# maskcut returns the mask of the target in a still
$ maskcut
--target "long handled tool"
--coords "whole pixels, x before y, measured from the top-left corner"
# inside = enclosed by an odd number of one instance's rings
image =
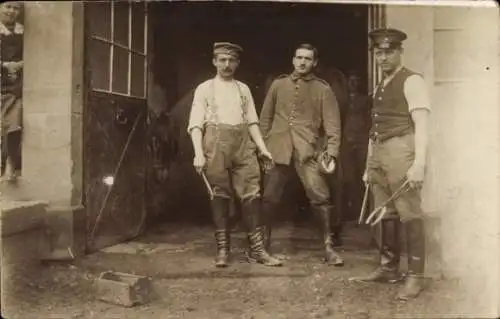
[[[389,203],[397,198],[402,194],[408,190],[407,186],[409,185],[409,181],[407,179],[388,199],[374,210],[373,211],[368,217],[365,222],[367,224],[371,224],[371,226],[373,226],[377,224],[377,223],[381,221],[387,212],[387,207],[386,207]],[[371,220],[374,219],[373,221]]]
[[[358,224],[361,224],[363,221],[364,217],[367,207],[369,191],[369,184],[366,184],[363,199],[362,205],[359,218],[358,220]]]
[[[201,176],[202,176],[204,182],[209,194],[211,201],[214,197],[214,193],[206,176],[204,172],[201,172]]]

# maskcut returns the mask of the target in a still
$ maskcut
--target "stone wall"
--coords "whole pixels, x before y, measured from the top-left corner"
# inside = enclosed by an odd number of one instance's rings
[[[499,90],[498,11],[497,7],[485,8],[474,8],[443,6],[389,6],[387,10],[387,25],[405,30],[409,37],[406,46],[405,61],[408,66],[424,73],[431,90],[432,106],[429,170],[424,192],[424,208],[435,221],[429,236],[435,239],[434,244],[439,245],[442,272],[446,277],[458,279],[466,292],[466,299],[457,300],[457,312],[472,317],[490,316],[496,314],[498,299],[498,232],[499,148]]]

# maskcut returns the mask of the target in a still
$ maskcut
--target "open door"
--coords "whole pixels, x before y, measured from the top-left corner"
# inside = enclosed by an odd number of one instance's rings
[[[147,39],[148,29],[147,6],[146,2],[116,1],[92,2],[85,2],[86,97],[84,113],[84,132],[85,136],[84,163],[85,204],[87,212],[87,251],[91,252],[137,236],[142,232],[146,212],[144,203],[145,185],[145,151],[147,107],[146,99],[147,91]]]
[[[368,33],[372,30],[377,28],[381,28],[386,26],[386,22],[385,5],[369,5],[368,21]],[[368,49],[368,91],[370,94],[377,84],[381,79],[381,74],[378,68],[375,63],[373,54]]]
[[[381,28],[386,26],[386,14],[385,5],[370,5],[369,9],[368,20],[369,18],[368,24],[369,32],[374,29]],[[368,91],[371,95],[373,91],[377,84],[381,81],[382,75],[374,60],[374,56],[370,50],[368,50]],[[382,231],[380,225],[383,223],[378,223],[376,226],[371,228],[374,239],[379,247],[382,240]],[[369,204],[367,208],[366,216],[374,209],[373,200],[372,194],[370,194]]]

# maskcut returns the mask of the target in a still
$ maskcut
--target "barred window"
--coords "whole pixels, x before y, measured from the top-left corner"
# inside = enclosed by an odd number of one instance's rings
[[[89,50],[91,73],[91,86],[92,90],[133,97],[146,98],[147,62],[147,16],[146,3],[141,1],[109,1],[95,2],[87,2],[89,18],[90,39]]]

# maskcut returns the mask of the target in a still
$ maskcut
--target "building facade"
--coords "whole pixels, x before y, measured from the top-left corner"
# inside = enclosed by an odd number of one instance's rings
[[[148,52],[156,29],[143,2],[112,12],[110,33],[102,32],[108,27],[91,24],[88,19],[107,12],[90,13],[83,2],[25,2],[24,113],[23,176],[17,189],[3,189],[3,201],[22,200],[40,200],[48,203],[47,220],[57,235],[48,258],[57,258],[59,251],[67,251],[68,245],[75,256],[141,234],[146,217],[147,163],[155,163],[155,151],[147,153],[146,129],[156,117],[147,116],[151,112],[159,114],[169,88],[147,71],[155,57]],[[429,244],[433,269],[447,277],[460,279],[469,290],[482,297],[472,304],[485,313],[496,313],[499,293],[498,276],[500,270],[498,229],[499,223],[500,157],[499,147],[500,95],[500,30],[498,10],[494,3],[488,6],[371,5],[368,11],[367,29],[384,25],[401,29],[407,33],[404,60],[407,67],[423,74],[430,89],[433,105],[428,176],[424,189],[424,207],[429,216]],[[380,77],[369,55],[367,59],[369,87]],[[124,220],[118,226],[115,220]]]

